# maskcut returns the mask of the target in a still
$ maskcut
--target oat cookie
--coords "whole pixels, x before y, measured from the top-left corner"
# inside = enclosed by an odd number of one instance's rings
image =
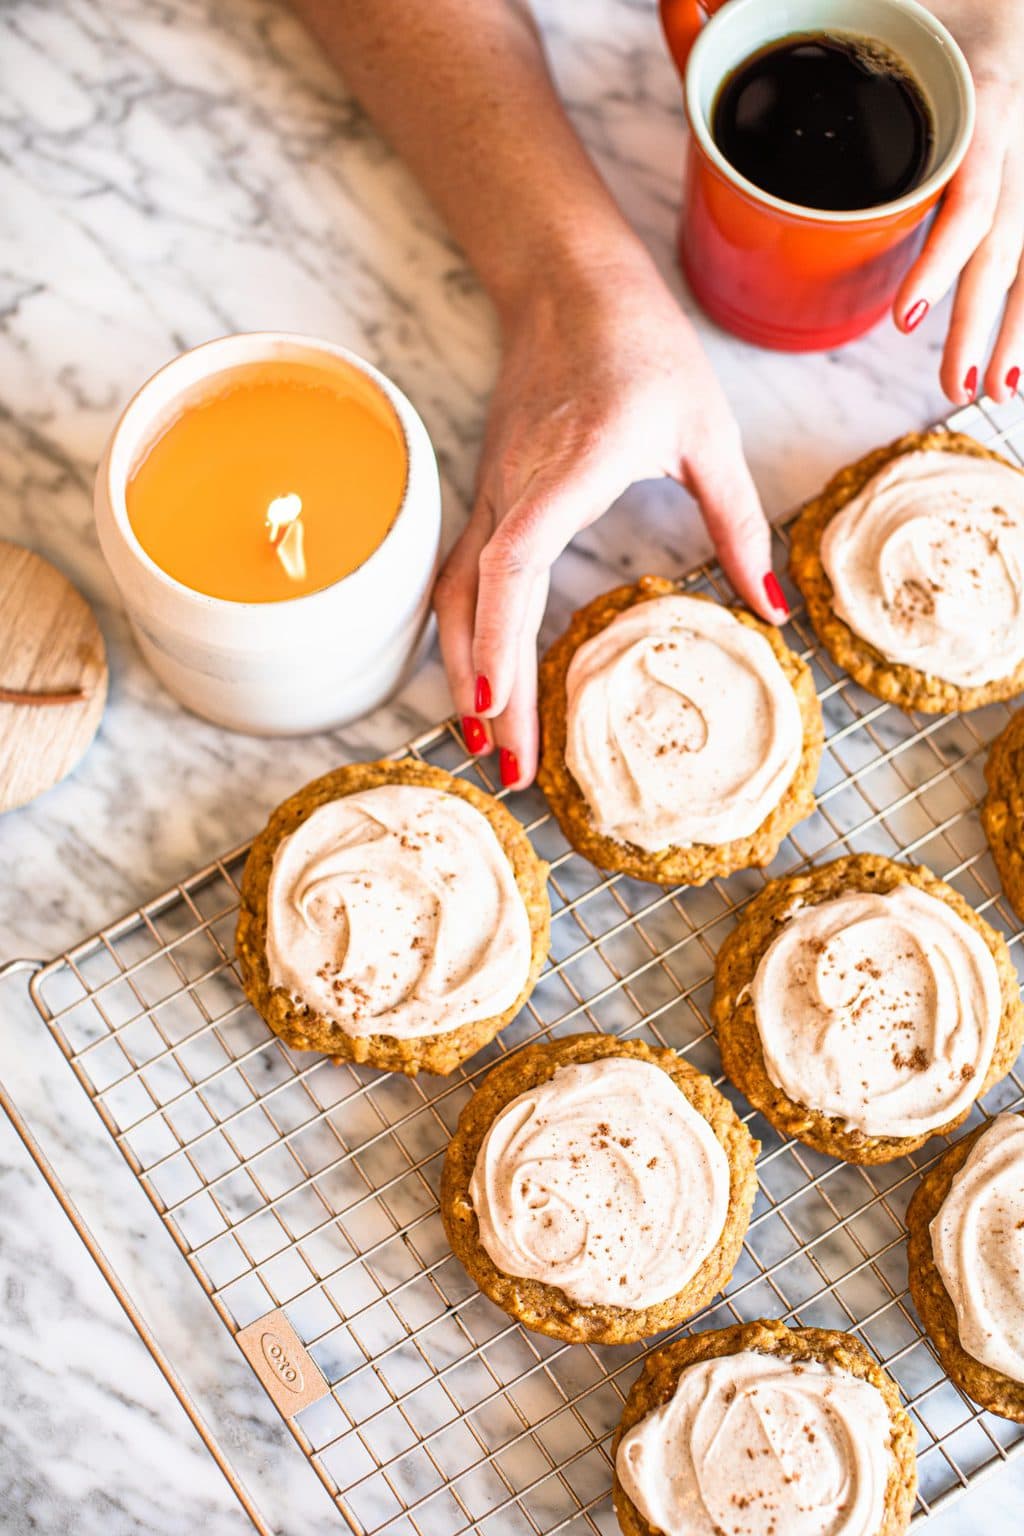
[[[828,524],[886,465],[906,454],[930,450],[995,461],[1017,470],[1006,459],[964,434],[939,430],[909,434],[840,470],[818,495],[805,504],[791,528],[790,573],[805,599],[811,624],[833,660],[867,691],[904,709],[936,714],[972,710],[990,702],[1010,698],[1024,690],[1024,662],[1010,676],[972,687],[960,686],[886,658],[836,614],[832,606],[833,588],[821,560],[821,539]]]
[[[685,593],[682,584],[658,577],[643,577],[636,585],[620,587],[593,600],[575,614],[566,632],[551,647],[541,662],[539,682],[542,746],[538,781],[562,830],[575,849],[599,867],[664,885],[683,884],[698,885],[743,868],[770,864],[787,833],[814,809],[813,788],[819,765],[823,740],[822,717],[808,666],[785,645],[779,631],[739,608],[729,610],[740,622],[764,636],[796,695],[803,727],[802,755],[794,776],[779,801],[753,835],[720,845],[669,846],[654,852],[606,836],[595,827],[589,805],[566,764],[567,709],[566,678],[575,652],[625,611],[647,601]]]
[[[636,1340],[683,1321],[701,1308],[727,1284],[746,1233],[757,1185],[754,1163],[758,1147],[733,1109],[707,1078],[673,1051],[637,1041],[590,1033],[532,1045],[512,1054],[489,1073],[462,1112],[446,1156],[441,1183],[441,1213],[452,1249],[483,1292],[499,1307],[531,1329],[572,1342],[612,1344]],[[612,1305],[587,1306],[571,1299],[561,1289],[534,1279],[512,1276],[498,1269],[481,1243],[478,1218],[469,1193],[478,1153],[493,1122],[510,1101],[551,1078],[559,1068],[608,1058],[624,1058],[651,1063],[666,1073],[694,1109],[704,1118],[726,1155],[729,1168],[729,1194],[725,1223],[717,1242],[680,1293],[644,1310]]]
[[[1024,1385],[967,1353],[960,1343],[957,1315],[934,1260],[930,1225],[948,1195],[955,1175],[959,1172],[980,1136],[988,1129],[988,1122],[950,1147],[924,1176],[914,1193],[907,1210],[907,1258],[910,1292],[920,1320],[935,1346],[941,1365],[957,1387],[987,1410],[1019,1423],[1024,1423]]]
[[[1007,899],[1018,917],[1024,922],[1024,708],[1017,711],[990,748],[985,768],[988,792],[981,808],[981,819]]]
[[[901,1536],[908,1528],[917,1488],[914,1425],[902,1406],[896,1385],[861,1342],[844,1332],[807,1328],[789,1329],[776,1320],[765,1320],[713,1330],[687,1337],[652,1352],[629,1395],[612,1446],[613,1464],[623,1436],[647,1415],[671,1399],[685,1370],[703,1361],[748,1351],[789,1359],[798,1367],[809,1360],[835,1366],[874,1386],[881,1394],[889,1413],[891,1462],[885,1489],[885,1514],[875,1536]],[[624,1536],[659,1536],[628,1497],[616,1474],[613,1487],[614,1506]]]
[[[712,1011],[726,1074],[778,1131],[843,1161],[866,1164],[884,1163],[913,1151],[931,1137],[952,1130],[968,1115],[970,1106],[948,1124],[915,1136],[896,1137],[874,1136],[846,1128],[842,1120],[792,1100],[769,1077],[750,989],[760,962],[784,926],[796,902],[806,909],[853,892],[887,893],[904,883],[944,902],[982,937],[996,963],[1003,1011],[991,1063],[976,1096],[980,1097],[1010,1071],[1024,1040],[1024,1015],[1016,972],[1004,939],[955,891],[922,866],[901,865],[876,854],[844,857],[803,874],[773,881],[742,911],[738,924],[722,944],[717,957]]]
[[[537,857],[521,825],[502,804],[474,786],[438,768],[410,760],[387,760],[344,766],[310,783],[282,804],[254,842],[243,875],[236,948],[245,993],[274,1032],[295,1049],[321,1051],[337,1058],[413,1075],[421,1070],[447,1074],[489,1041],[518,1013],[532,990],[547,955],[550,919],[546,865]],[[500,1015],[472,1021],[447,1032],[406,1039],[383,1034],[350,1035],[336,1022],[295,1001],[284,988],[270,986],[267,952],[267,898],[274,857],[279,845],[314,812],[334,799],[391,784],[423,786],[465,799],[488,820],[509,860],[529,921],[532,954],[528,978],[517,1001]]]

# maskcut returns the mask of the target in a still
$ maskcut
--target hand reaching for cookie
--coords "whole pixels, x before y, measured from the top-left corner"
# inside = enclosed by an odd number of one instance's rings
[[[930,8],[953,32],[967,57],[976,86],[978,116],[970,149],[950,186],[922,253],[897,292],[893,313],[899,329],[910,332],[955,284],[956,291],[940,374],[943,390],[954,403],[967,403],[984,388],[996,401],[1006,401],[1019,385],[1024,361],[1024,140],[1021,130],[1021,102],[1024,89],[1024,20],[1016,0],[929,0]]]
[[[633,481],[670,475],[695,493],[721,560],[739,596],[770,622],[785,617],[784,599],[771,570],[769,531],[743,457],[738,429],[697,337],[598,175],[557,98],[527,0],[437,0],[418,8],[396,0],[293,0],[364,103],[435,200],[496,305],[503,333],[503,363],[491,407],[472,516],[442,575],[435,599],[444,658],[456,706],[472,751],[500,749],[499,772],[506,787],[530,781],[537,760],[536,643],[552,562],[576,533],[597,519]]]
[[[596,520],[632,482],[667,475],[689,488],[697,497],[712,540],[736,592],[761,616],[775,623],[785,618],[785,601],[771,570],[769,532],[743,453],[736,423],[696,335],[645,255],[615,265],[567,273],[561,283],[549,270],[506,328],[503,368],[491,406],[473,513],[438,582],[435,598],[442,652],[468,746],[477,753],[498,746],[501,779],[507,787],[531,780],[537,759],[536,639],[546,600],[550,566],[576,533]]]

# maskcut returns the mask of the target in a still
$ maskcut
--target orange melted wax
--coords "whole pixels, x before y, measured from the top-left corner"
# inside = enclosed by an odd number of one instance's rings
[[[125,492],[129,521],[143,549],[167,574],[192,589],[222,599],[262,604],[297,597],[326,587],[354,571],[378,548],[392,525],[404,492],[408,465],[403,431],[389,401],[363,373],[341,362],[327,367],[299,362],[267,361],[231,369],[204,395],[188,402],[153,442],[131,472]],[[270,540],[266,524],[268,508],[279,496],[301,497],[306,577],[294,580],[286,572]]]

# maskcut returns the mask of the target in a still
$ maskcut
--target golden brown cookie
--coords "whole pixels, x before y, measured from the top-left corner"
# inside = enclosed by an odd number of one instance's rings
[[[954,890],[922,866],[901,865],[879,855],[854,855],[838,859],[809,872],[770,882],[741,914],[737,927],[726,938],[717,954],[712,1009],[725,1073],[777,1130],[840,1160],[862,1164],[879,1164],[910,1153],[934,1135],[945,1134],[961,1124],[969,1110],[941,1128],[911,1137],[874,1137],[857,1130],[847,1130],[842,1121],[790,1099],[769,1077],[749,988],[763,956],[780,931],[795,901],[810,907],[858,890],[884,894],[905,882],[945,902],[983,938],[996,963],[1004,1006],[993,1056],[978,1098],[1010,1071],[1024,1041],[1024,1013],[1015,969],[1004,939]]]
[[[597,866],[663,885],[685,884],[698,885],[740,869],[770,864],[787,833],[814,810],[813,790],[822,751],[823,724],[810,670],[785,644],[779,631],[740,608],[731,609],[738,621],[764,635],[796,693],[803,724],[803,753],[794,777],[779,802],[752,836],[721,845],[670,846],[654,853],[602,835],[593,824],[589,806],[565,763],[567,726],[566,677],[575,652],[622,612],[636,604],[685,591],[680,583],[657,577],[643,577],[634,585],[620,587],[597,598],[575,613],[566,632],[553,644],[539,665],[539,702],[542,744],[538,781],[565,836],[577,850]]]
[[[722,1356],[751,1350],[792,1360],[796,1364],[810,1360],[836,1366],[873,1385],[881,1394],[888,1408],[891,1430],[891,1464],[885,1490],[885,1516],[875,1536],[902,1536],[908,1527],[917,1489],[914,1425],[901,1404],[898,1387],[861,1342],[844,1332],[807,1328],[789,1329],[776,1320],[764,1320],[717,1329],[684,1338],[651,1353],[629,1395],[612,1446],[613,1465],[622,1438],[633,1426],[672,1397],[683,1373],[692,1365]],[[626,1536],[659,1536],[628,1497],[615,1473],[612,1496],[620,1527]]]
[[[949,1192],[953,1179],[965,1162],[979,1136],[989,1127],[987,1122],[948,1149],[922,1179],[909,1204],[906,1217],[908,1231],[907,1252],[909,1287],[917,1313],[937,1352],[940,1363],[955,1385],[983,1408],[1019,1423],[1024,1423],[1024,1384],[968,1355],[960,1342],[955,1308],[936,1266],[929,1227]]]
[[[243,873],[236,948],[245,993],[273,1031],[295,1049],[321,1051],[337,1058],[415,1075],[420,1069],[445,1075],[487,1043],[516,1015],[530,995],[548,952],[550,917],[546,865],[537,857],[523,828],[505,807],[483,791],[443,770],[411,760],[386,760],[343,766],[310,783],[282,804],[254,842]],[[465,799],[487,818],[511,864],[529,919],[532,947],[529,977],[516,1003],[500,1015],[465,1024],[448,1032],[410,1039],[384,1035],[351,1036],[335,1022],[296,1002],[285,989],[270,986],[266,948],[268,886],[277,847],[317,809],[335,799],[386,784],[410,784],[435,789]]]
[[[444,1162],[440,1200],[443,1222],[452,1249],[485,1295],[504,1311],[533,1330],[569,1341],[611,1344],[634,1341],[681,1322],[703,1307],[729,1280],[747,1230],[757,1186],[755,1159],[759,1148],[731,1106],[707,1078],[672,1050],[598,1034],[581,1034],[526,1047],[505,1059],[489,1073],[463,1110]],[[680,1294],[645,1309],[582,1305],[555,1287],[533,1279],[511,1276],[498,1269],[480,1242],[478,1221],[469,1193],[478,1152],[495,1118],[514,1098],[550,1078],[560,1067],[616,1056],[648,1061],[663,1070],[710,1126],[729,1159],[730,1177],[728,1212],[720,1239]]]
[[[833,588],[821,560],[821,537],[832,518],[893,460],[911,452],[933,450],[995,460],[1017,470],[1009,461],[965,434],[936,430],[908,434],[839,471],[818,495],[805,504],[791,528],[790,573],[803,595],[812,626],[833,660],[869,693],[905,709],[937,714],[975,709],[987,703],[1010,698],[1024,690],[1024,662],[1009,676],[977,687],[962,687],[899,663],[890,662],[865,639],[853,631],[832,609]]]
[[[981,807],[981,819],[1005,894],[1016,915],[1024,922],[1024,708],[1016,712],[990,748],[985,767],[988,793]]]

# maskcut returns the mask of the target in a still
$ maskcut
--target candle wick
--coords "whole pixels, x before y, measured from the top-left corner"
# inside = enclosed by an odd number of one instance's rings
[[[268,507],[265,521],[271,543],[287,575],[293,580],[304,580],[307,572],[304,550],[304,529],[301,520],[302,500],[296,493],[290,493],[273,499]]]
[[[304,529],[301,520],[297,518],[287,526],[282,537],[276,546],[277,555],[288,576],[292,579],[298,581],[305,579],[307,570],[304,552]]]

